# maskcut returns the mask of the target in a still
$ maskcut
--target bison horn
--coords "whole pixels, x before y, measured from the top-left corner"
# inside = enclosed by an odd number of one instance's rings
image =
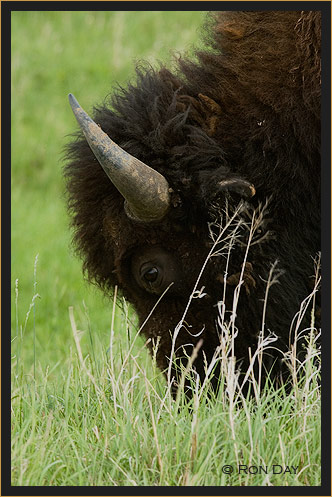
[[[152,222],[161,220],[165,215],[169,207],[170,203],[169,185],[165,177],[158,172],[128,153],[115,143],[109,137],[86,113],[79,104],[73,95],[69,93],[69,101],[74,114],[92,151],[107,175],[112,182],[125,199],[125,210],[127,215],[132,219],[147,222]]]

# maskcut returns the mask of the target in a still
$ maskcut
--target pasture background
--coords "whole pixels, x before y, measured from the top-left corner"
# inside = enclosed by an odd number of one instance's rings
[[[34,261],[38,253],[37,276],[37,291],[41,298],[36,301],[35,323],[36,335],[36,353],[42,366],[64,360],[67,356],[72,337],[68,315],[68,306],[74,306],[81,316],[85,314],[83,300],[89,311],[93,333],[107,330],[110,323],[110,309],[99,291],[83,281],[80,261],[75,258],[70,242],[69,220],[66,211],[62,171],[63,147],[69,140],[68,135],[78,128],[66,96],[72,91],[88,113],[96,103],[101,103],[116,83],[124,84],[128,79],[134,77],[134,60],[144,59],[156,64],[156,59],[165,61],[170,59],[169,49],[184,51],[197,39],[197,30],[203,20],[203,13],[196,12],[13,12],[12,17],[12,295],[15,296],[15,280],[18,279],[19,299],[19,319],[24,318],[34,293]],[[28,365],[32,360],[31,319],[25,333],[24,359]],[[13,330],[15,330],[15,298],[12,298]]]
[[[200,12],[13,12],[12,17],[12,248],[12,485],[302,485],[320,485],[320,428],[318,389],[313,385],[310,395],[299,388],[291,395],[264,393],[262,403],[247,402],[244,408],[224,401],[214,404],[203,401],[194,408],[194,417],[185,406],[179,412],[167,396],[161,404],[165,392],[165,382],[146,351],[141,338],[134,339],[135,315],[122,303],[124,313],[117,307],[112,325],[112,302],[83,280],[80,262],[73,253],[62,178],[63,147],[77,126],[66,96],[71,91],[88,112],[108,94],[116,83],[123,84],[134,75],[134,60],[146,59],[156,66],[158,60],[170,61],[170,50],[184,52],[197,42],[204,14]],[[289,464],[299,465],[298,475],[225,474],[222,465],[239,463],[256,465]],[[73,307],[81,347],[76,349],[68,308]],[[110,335],[114,327],[113,360],[109,363]],[[134,356],[126,361],[127,350]]]

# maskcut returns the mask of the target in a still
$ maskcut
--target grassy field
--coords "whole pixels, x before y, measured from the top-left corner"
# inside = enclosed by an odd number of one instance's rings
[[[248,400],[234,393],[233,397],[226,393],[227,382],[216,399],[209,400],[207,385],[201,391],[197,386],[192,409],[183,404],[183,395],[175,403],[170,397],[166,383],[137,333],[136,318],[125,302],[106,298],[96,289],[84,282],[80,262],[74,257],[65,206],[62,166],[63,147],[76,127],[67,99],[68,92],[73,92],[87,111],[102,100],[116,82],[123,83],[134,75],[134,60],[146,59],[153,63],[170,60],[169,50],[186,51],[196,42],[204,14],[196,12],[14,12],[12,21],[12,485],[64,486],[85,485],[93,486],[142,485],[239,485],[320,485],[320,395],[317,383],[318,371],[311,358],[306,361],[304,381],[294,384],[291,393],[269,389]]]

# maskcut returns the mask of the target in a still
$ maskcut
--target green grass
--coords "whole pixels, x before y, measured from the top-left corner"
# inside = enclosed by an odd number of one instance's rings
[[[226,393],[226,386],[230,387],[235,376],[231,374],[215,399],[207,385],[203,388],[193,384],[195,395],[190,410],[182,391],[177,400],[172,400],[163,378],[153,361],[146,355],[144,346],[136,337],[133,326],[125,323],[113,332],[92,334],[87,316],[84,333],[77,329],[75,312],[70,310],[73,339],[63,360],[53,361],[44,370],[37,360],[35,373],[32,365],[29,370],[22,360],[13,358],[12,423],[12,476],[14,485],[89,485],[93,486],[122,485],[134,486],[231,485],[280,485],[285,486],[320,485],[320,399],[317,370],[311,360],[306,361],[304,379],[289,392],[266,387],[257,399]],[[18,336],[16,346],[25,348],[25,339]],[[120,342],[118,334],[122,330],[127,339]],[[232,474],[225,473],[225,465],[232,468]]]
[[[116,81],[123,83],[134,74],[133,59],[146,59],[155,64],[157,60],[170,60],[169,50],[184,51],[197,41],[203,14],[198,12],[16,12],[12,16],[12,413],[12,484],[28,486],[99,485],[320,485],[320,396],[317,384],[318,371],[309,358],[305,365],[306,375],[302,384],[295,384],[289,394],[271,389],[262,392],[258,399],[231,398],[222,387],[218,399],[208,399],[208,386],[197,390],[191,412],[180,394],[177,404],[170,397],[165,380],[148,354],[141,337],[136,337],[136,317],[120,298],[113,311],[113,302],[83,280],[80,261],[76,259],[71,248],[61,172],[63,147],[76,125],[67,100],[67,94],[72,91],[86,110],[103,100]],[[272,474],[273,464],[299,466],[296,474]],[[255,467],[268,467],[268,473],[254,474],[236,471],[240,464]],[[233,466],[233,474],[222,473],[225,464]],[[305,382],[313,371],[312,381]]]

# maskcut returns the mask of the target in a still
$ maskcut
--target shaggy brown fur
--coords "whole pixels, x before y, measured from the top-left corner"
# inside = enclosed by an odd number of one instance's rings
[[[254,351],[262,321],[263,302],[268,274],[272,264],[278,259],[279,283],[270,288],[265,327],[280,336],[276,346],[284,350],[288,347],[290,324],[302,301],[311,291],[310,278],[314,271],[313,259],[320,248],[320,12],[273,12],[223,12],[210,15],[208,22],[210,48],[197,53],[197,61],[179,59],[176,73],[163,68],[156,70],[144,65],[137,68],[137,81],[125,89],[119,88],[107,104],[95,109],[93,118],[109,136],[124,149],[164,175],[172,188],[172,207],[168,216],[157,225],[134,222],[127,217],[123,208],[123,199],[103,171],[81,134],[70,144],[65,172],[69,195],[69,209],[73,217],[74,239],[88,277],[108,293],[116,284],[135,308],[142,323],[158,299],[158,295],[143,290],[135,281],[131,272],[131,260],[139,250],[154,246],[167,251],[179,267],[179,280],[165,295],[143,329],[143,333],[154,340],[161,337],[156,360],[161,369],[167,368],[172,334],[181,317],[202,265],[211,246],[208,224],[225,205],[226,197],[230,206],[235,206],[242,195],[236,189],[221,189],[217,184],[228,178],[233,185],[241,177],[254,185],[257,194],[246,202],[249,211],[257,208],[269,198],[268,215],[262,226],[262,236],[269,231],[271,235],[250,248],[236,319],[239,334],[236,340],[236,357],[247,364],[249,346]],[[182,356],[181,344],[190,352],[200,338],[205,340],[194,367],[204,377],[204,353],[208,361],[219,343],[216,303],[222,299],[226,258],[221,256],[210,259],[200,283],[207,295],[193,301],[177,341],[178,356]],[[228,320],[245,250],[240,244],[231,254],[226,301]],[[274,353],[266,362],[268,367],[279,355]]]

